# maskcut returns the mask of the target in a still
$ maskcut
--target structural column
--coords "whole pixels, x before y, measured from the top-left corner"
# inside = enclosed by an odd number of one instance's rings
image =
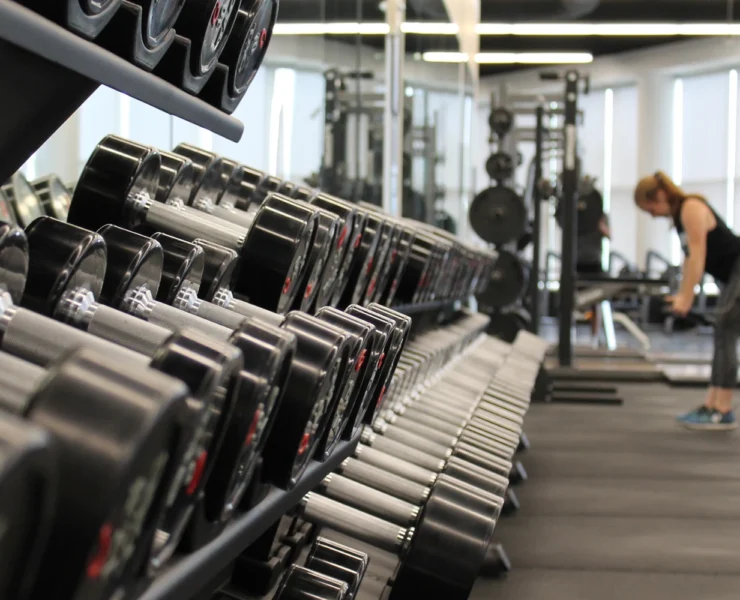
[[[403,70],[405,57],[405,37],[400,27],[405,20],[405,0],[387,0],[386,15],[389,32],[386,39],[385,68],[385,81],[384,147],[383,160],[383,209],[393,216],[402,215],[403,177],[402,169],[403,159],[403,114],[405,97],[404,74]]]
[[[673,172],[675,140],[674,123],[674,78],[668,75],[652,72],[642,74],[637,81],[638,127],[639,143],[637,147],[637,171],[640,178],[660,170],[675,178],[678,174]],[[636,256],[639,267],[644,267],[647,250],[654,249],[670,258],[672,239],[671,225],[664,219],[655,219],[641,211],[637,211],[636,222]]]

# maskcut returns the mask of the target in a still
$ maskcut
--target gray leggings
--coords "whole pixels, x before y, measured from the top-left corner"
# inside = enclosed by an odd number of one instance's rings
[[[733,268],[728,281],[722,288],[717,304],[715,315],[714,352],[712,364],[711,381],[711,386],[727,389],[732,389],[736,386],[738,365],[737,350],[737,343],[740,336],[740,260],[737,260]]]

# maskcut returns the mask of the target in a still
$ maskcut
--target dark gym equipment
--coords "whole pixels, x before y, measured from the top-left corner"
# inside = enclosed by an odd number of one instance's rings
[[[604,217],[603,204],[603,198],[600,192],[591,184],[585,186],[581,183],[578,190],[576,207],[577,215],[577,231],[579,235],[589,234],[598,230],[600,220]],[[559,201],[556,211],[556,218],[561,227],[563,226],[563,211],[561,207],[561,201]]]
[[[109,359],[88,350],[81,350],[54,364],[50,372],[7,354],[0,352],[0,406],[45,428],[56,442],[59,459],[57,463],[60,484],[50,534],[34,592],[37,597],[82,597],[104,599],[116,594],[130,594],[149,551],[159,517],[164,510],[169,486],[180,459],[176,452],[180,429],[178,414],[183,410],[188,391],[182,383],[155,371],[134,364]]]
[[[63,221],[67,219],[68,212],[72,197],[71,193],[56,175],[48,175],[32,182],[31,184],[39,198],[47,215]]]
[[[348,585],[343,581],[328,576],[310,569],[296,565],[291,565],[284,576],[274,596],[274,600],[347,600]]]
[[[182,8],[176,23],[175,28],[179,35],[183,36],[191,41],[190,58],[190,68],[194,76],[202,76],[213,70],[227,42],[239,12],[240,0],[187,0]]]
[[[305,562],[305,567],[314,571],[344,582],[347,586],[346,600],[354,600],[367,570],[370,560],[367,554],[331,540],[324,537],[317,537],[314,541]]]
[[[16,172],[7,183],[0,188],[11,206],[14,216],[14,220],[19,226],[26,227],[35,219],[45,214],[44,207],[40,198],[22,173]]]
[[[299,513],[302,518],[329,527],[340,532],[399,555],[401,561],[394,575],[389,600],[437,594],[450,600],[463,600],[467,598],[484,562],[495,524],[497,509],[494,503],[440,477],[428,499],[415,527],[411,529],[403,528],[313,493],[306,495],[300,505]]]
[[[151,50],[157,49],[164,41],[169,34],[178,18],[187,0],[128,0],[142,7],[143,11],[142,18],[142,35],[145,46]]]
[[[208,221],[193,210],[178,209],[153,201],[156,193],[160,161],[158,153],[150,148],[113,136],[106,136],[93,152],[76,186],[68,220],[87,229],[95,229],[110,223],[148,233],[163,232],[187,240],[206,239],[239,252],[241,265],[249,265],[235,281],[234,293],[259,306],[284,313],[290,310],[304,275],[305,257],[314,235],[316,215],[307,213],[302,220],[281,211],[289,200],[272,195],[256,213],[253,227],[248,231],[235,227],[224,227],[222,222]]]
[[[42,429],[4,412],[0,416],[0,530],[0,556],[4,557],[0,571],[0,597],[27,600],[37,577],[39,563],[45,548],[50,528],[54,518],[58,479],[57,474],[58,467],[56,449],[50,435]]]
[[[490,282],[485,291],[477,296],[480,310],[487,313],[493,309],[504,308],[513,304],[520,300],[526,288],[528,281],[528,273],[522,259],[512,253],[501,250],[498,254],[493,268],[490,273]]]
[[[485,167],[486,171],[490,178],[498,182],[503,182],[512,178],[515,170],[514,158],[508,153],[499,151],[494,153],[487,159]]]
[[[496,186],[485,189],[474,198],[469,211],[469,217],[470,223],[477,235],[486,242],[493,244],[500,245],[516,241],[525,233],[528,221],[527,209],[524,200],[512,189],[502,186]]]
[[[491,321],[487,329],[487,333],[506,342],[511,343],[516,339],[518,333],[523,330],[529,330],[531,323],[531,315],[524,307],[514,307],[490,314]]]
[[[49,2],[45,0],[24,0],[20,3],[31,9],[89,39],[94,39],[105,27],[118,10],[121,4],[121,0],[62,0],[55,2]]]
[[[502,138],[509,134],[514,124],[514,115],[511,111],[504,107],[494,107],[489,116],[489,125],[492,132],[496,134],[500,138]]]

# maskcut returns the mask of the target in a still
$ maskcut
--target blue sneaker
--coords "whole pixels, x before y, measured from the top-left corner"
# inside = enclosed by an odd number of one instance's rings
[[[676,420],[681,423],[691,420],[694,421],[702,417],[703,415],[711,413],[711,409],[709,409],[706,405],[702,405],[690,411],[677,416]]]
[[[733,430],[737,428],[737,422],[733,411],[723,413],[717,410],[705,409],[703,410],[697,409],[680,421],[682,425],[688,429],[695,430],[722,431]]]

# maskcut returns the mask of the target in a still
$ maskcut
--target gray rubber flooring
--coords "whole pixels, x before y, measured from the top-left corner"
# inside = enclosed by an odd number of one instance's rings
[[[673,389],[661,384],[619,386],[626,403],[621,407],[608,406],[534,405],[524,423],[533,448],[521,457],[531,479],[516,489],[522,505],[518,515],[501,520],[495,534],[508,553],[514,569],[503,581],[478,581],[471,599],[534,600],[720,600],[740,598],[740,435],[733,433],[695,433],[677,427],[674,415],[700,403],[702,394],[696,390]]]

